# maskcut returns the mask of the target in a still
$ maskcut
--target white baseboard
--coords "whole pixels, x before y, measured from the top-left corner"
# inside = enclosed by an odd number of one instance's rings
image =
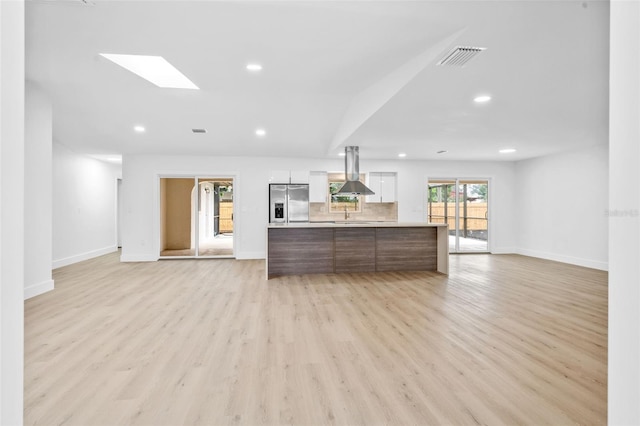
[[[123,262],[153,262],[158,261],[159,257],[160,256],[155,256],[147,254],[127,254],[125,255],[121,255],[120,257],[120,261]]]
[[[117,247],[118,246],[114,245],[83,253],[65,258],[56,260],[54,260],[52,265],[53,269],[54,269],[69,265],[82,261],[90,259],[110,253],[117,251]]]
[[[575,257],[533,250],[523,249],[518,249],[516,253],[527,256],[540,258],[565,263],[606,271],[608,271],[608,262],[605,262]]]
[[[236,253],[236,259],[242,260],[261,259],[265,259],[266,257],[265,252],[243,252],[239,253]]]
[[[26,300],[39,295],[45,293],[54,289],[54,280],[50,279],[42,282],[25,287],[24,292],[24,300]]]
[[[497,248],[492,248],[491,251],[492,254],[513,254],[517,253],[517,249],[516,249],[512,247],[499,247]]]

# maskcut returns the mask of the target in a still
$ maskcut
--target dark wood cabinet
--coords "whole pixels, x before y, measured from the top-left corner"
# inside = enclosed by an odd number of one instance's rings
[[[437,269],[437,237],[435,228],[378,228],[376,231],[376,271],[403,271],[410,270],[417,271]]]
[[[342,229],[335,229],[335,273],[350,272],[374,272],[376,269],[376,228],[344,228]]]
[[[446,226],[430,225],[365,225],[359,224],[314,226],[310,224],[294,226],[269,226],[267,230],[267,277],[282,275],[328,273],[403,271],[437,271],[448,274],[448,234]]]
[[[333,229],[327,228],[277,228],[268,230],[268,275],[285,275],[315,273],[334,273],[334,237]]]

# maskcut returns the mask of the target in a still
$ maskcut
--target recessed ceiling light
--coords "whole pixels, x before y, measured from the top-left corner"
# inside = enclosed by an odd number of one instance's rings
[[[139,125],[135,125],[137,126],[134,126],[134,131],[138,133],[142,133],[146,130],[144,126]]]
[[[247,70],[255,72],[263,70],[262,69],[262,65],[255,63],[251,63],[246,66],[246,68]]]
[[[400,153],[399,152],[398,157],[402,158],[406,157],[407,154],[405,153]]]
[[[132,55],[124,54],[107,54],[101,53],[100,55],[143,78],[159,87],[164,88],[200,89],[178,70],[161,56]]]
[[[347,154],[344,152],[339,152],[338,155],[340,156],[344,156]]]
[[[499,150],[499,153],[503,154],[516,152],[516,149],[510,148],[506,148],[508,149],[503,149]]]
[[[491,96],[486,95],[482,95],[474,98],[474,102],[479,103],[483,103],[487,102],[491,100]]]
[[[266,130],[261,128],[257,128],[259,129],[256,129],[255,134],[260,137],[264,137],[266,134]]]

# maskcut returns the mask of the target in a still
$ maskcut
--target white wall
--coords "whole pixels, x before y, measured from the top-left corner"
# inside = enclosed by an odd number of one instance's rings
[[[41,294],[54,288],[51,272],[52,264],[52,105],[47,96],[33,83],[27,82],[26,87],[25,112],[25,210],[24,214],[25,226],[25,245],[24,249],[25,263],[25,299]]]
[[[120,175],[120,166],[111,164],[72,152],[61,144],[54,142],[53,147],[53,267],[56,268],[112,252],[117,250],[116,219],[116,191],[117,179]]]
[[[608,206],[608,145],[600,145],[576,151],[531,159],[517,163],[516,170],[518,193],[515,215],[518,219],[518,225],[515,230],[517,236],[518,252],[527,255],[606,270],[608,259],[608,220],[606,213]]]
[[[615,1],[611,1],[610,99],[610,135],[609,267],[608,422],[612,425],[640,425],[640,219],[640,44],[640,3],[636,1]]]
[[[0,265],[0,425],[21,425],[23,420],[23,389],[24,283],[24,125],[24,82],[25,78],[24,65],[24,1],[0,1]]]
[[[165,156],[131,156],[123,158],[123,184],[122,261],[152,261],[159,258],[159,175],[168,176],[194,175],[212,177],[232,176],[236,178],[234,189],[234,233],[237,258],[264,258],[266,246],[266,225],[268,221],[268,183],[271,170],[315,170],[340,171],[344,169],[344,159],[326,160],[294,158],[217,157]],[[495,252],[511,252],[515,247],[512,212],[515,193],[515,173],[513,164],[504,162],[380,161],[360,159],[360,171],[396,171],[398,175],[398,189],[399,221],[426,221],[426,181],[428,177],[484,177],[492,179],[491,207],[495,213],[492,217],[491,249]]]

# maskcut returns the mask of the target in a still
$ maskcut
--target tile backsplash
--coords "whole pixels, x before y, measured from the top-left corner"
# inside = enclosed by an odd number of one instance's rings
[[[356,221],[384,221],[397,222],[398,217],[397,202],[389,203],[365,203],[362,203],[362,212],[349,212],[349,220]],[[310,222],[327,221],[339,221],[344,220],[344,212],[339,212],[329,213],[327,203],[318,203],[310,202],[309,216]]]

